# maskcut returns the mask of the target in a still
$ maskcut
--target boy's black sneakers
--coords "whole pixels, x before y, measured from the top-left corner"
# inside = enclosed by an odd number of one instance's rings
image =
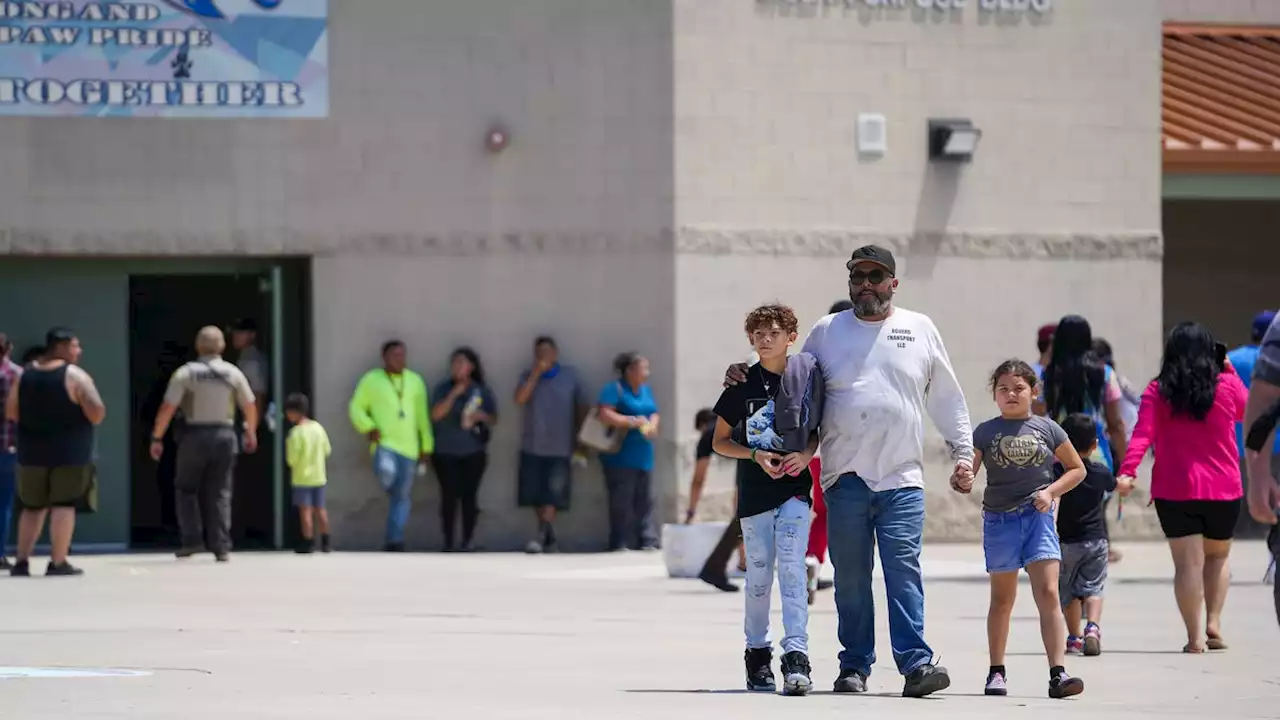
[[[866,676],[858,670],[852,669],[842,669],[833,686],[833,692],[838,693],[864,693],[867,691],[866,680]]]
[[[950,681],[948,671],[943,667],[930,664],[925,664],[912,671],[906,678],[902,694],[904,697],[921,698],[949,687]]]
[[[48,564],[45,575],[48,576],[62,576],[66,577],[83,575],[85,571],[72,565],[67,560],[60,564],[54,564],[51,560]]]
[[[805,653],[798,651],[793,651],[784,654],[781,660],[781,671],[783,678],[783,695],[794,696],[800,696],[807,695],[812,688],[811,669],[808,657]]]
[[[770,648],[758,648],[745,650],[746,687],[749,691],[764,692],[772,692],[776,691],[775,677],[771,668],[772,652]]]
[[[16,560],[9,570],[10,577],[30,577],[29,561],[25,560]]]
[[[314,551],[314,544],[313,539],[307,538],[302,538],[295,547],[295,552],[298,554],[312,554]]]
[[[331,546],[330,535],[326,534],[321,534],[321,551],[324,553],[331,553]]]

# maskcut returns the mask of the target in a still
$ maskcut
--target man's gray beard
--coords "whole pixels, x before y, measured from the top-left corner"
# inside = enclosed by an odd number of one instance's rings
[[[850,299],[853,303],[855,315],[859,317],[872,317],[882,315],[890,309],[892,298],[892,291],[881,293],[877,291],[874,296],[859,293]]]

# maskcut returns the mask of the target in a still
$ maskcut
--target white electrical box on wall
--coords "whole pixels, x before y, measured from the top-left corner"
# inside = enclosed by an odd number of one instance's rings
[[[883,155],[887,152],[887,137],[886,120],[884,114],[870,113],[860,113],[857,117],[857,149],[859,154],[876,156]]]

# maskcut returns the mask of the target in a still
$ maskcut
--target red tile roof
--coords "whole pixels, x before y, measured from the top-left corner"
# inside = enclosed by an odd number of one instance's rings
[[[1280,28],[1169,25],[1164,28],[1163,51],[1163,98],[1162,115],[1165,170],[1280,173]]]

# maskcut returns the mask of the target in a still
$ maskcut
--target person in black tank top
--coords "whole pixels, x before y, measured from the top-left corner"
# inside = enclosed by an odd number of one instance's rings
[[[78,507],[94,511],[93,482],[94,427],[105,417],[105,408],[90,376],[76,364],[81,352],[79,341],[69,329],[56,328],[47,333],[45,355],[25,369],[16,391],[6,401],[6,415],[17,424],[18,467],[17,492],[24,508],[19,525],[17,561],[9,573],[14,576],[30,575],[29,558],[50,514],[51,557],[46,575],[78,575],[83,572],[67,561]]]

